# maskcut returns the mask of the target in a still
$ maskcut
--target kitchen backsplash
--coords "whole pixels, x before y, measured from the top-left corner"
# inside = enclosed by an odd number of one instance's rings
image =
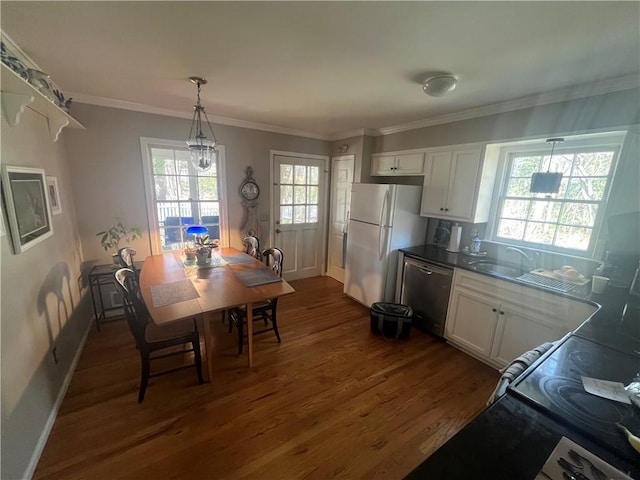
[[[487,230],[487,223],[480,223],[476,224],[461,222],[444,221],[437,219],[429,218],[427,229],[426,243],[446,247],[448,243],[447,229],[451,226],[457,224],[462,227],[460,246],[461,250],[470,245],[472,237],[476,232],[482,240],[481,251],[486,251],[488,257],[496,259],[502,262],[520,265],[521,257],[516,253],[505,249],[510,245],[484,240]],[[582,274],[590,278],[595,270],[601,262],[573,256],[547,252],[542,252],[522,247],[518,247],[535,259],[537,267],[555,271],[565,265],[572,265]],[[537,255],[531,252],[538,252]]]

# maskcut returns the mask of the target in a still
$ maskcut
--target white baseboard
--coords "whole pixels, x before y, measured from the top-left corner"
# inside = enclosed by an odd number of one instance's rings
[[[86,330],[70,365],[60,389],[58,395],[36,445],[30,461],[22,477],[25,479],[31,479],[34,473],[52,429],[58,414],[60,407],[68,389],[87,340],[90,331],[94,323],[93,317],[89,322]]]

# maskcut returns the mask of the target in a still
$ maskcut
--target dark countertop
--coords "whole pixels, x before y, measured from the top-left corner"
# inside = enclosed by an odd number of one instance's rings
[[[540,412],[508,393],[469,424],[408,475],[404,478],[413,480],[422,479],[462,480],[479,479],[506,480],[532,480],[540,470],[562,436],[569,438],[625,473],[630,471],[632,478],[639,478],[640,472],[638,464],[618,457],[580,433]]]
[[[421,245],[419,246],[410,247],[400,249],[405,255],[420,260],[430,262],[444,266],[459,268],[490,276],[531,288],[591,303],[590,298],[591,294],[590,289],[590,285],[577,286],[568,293],[562,293],[548,289],[535,285],[524,283],[511,276],[497,273],[488,273],[484,271],[478,270],[474,264],[478,262],[494,262],[503,264],[518,269],[520,265],[511,263],[500,261],[484,256],[471,256],[462,252],[456,253],[448,252],[445,248],[433,245]]]
[[[559,422],[553,417],[524,400],[515,392],[508,390],[507,394],[481,414],[406,477],[410,479],[465,479],[473,478],[512,479],[533,479],[555,447],[562,436],[569,438],[622,471],[631,473],[632,478],[640,479],[640,456],[629,447],[617,455],[590,438],[582,434],[568,422]],[[591,294],[587,288],[583,293],[560,294],[544,288],[532,287],[540,290],[597,305],[599,309],[574,332],[552,350],[561,349],[570,338],[586,339],[632,356],[640,367],[640,310],[625,308],[629,302],[627,289],[608,288],[603,295]],[[445,266],[474,271],[469,262],[479,259],[458,253],[451,253],[432,244],[401,249],[404,255]],[[535,370],[551,351],[522,374],[521,378]],[[517,280],[499,275],[489,275],[505,280],[521,284]]]
[[[597,306],[598,310],[583,324],[576,330],[575,334],[580,336],[628,353],[640,352],[640,314],[635,311],[623,318],[623,313],[627,300],[628,294],[627,289],[609,288],[601,295],[591,294],[589,284],[565,294],[520,282],[513,277],[477,271],[471,263],[483,259],[469,256],[462,253],[449,253],[445,248],[432,245],[420,245],[399,250],[407,256],[449,267],[460,268],[514,283],[563,297],[584,302]]]

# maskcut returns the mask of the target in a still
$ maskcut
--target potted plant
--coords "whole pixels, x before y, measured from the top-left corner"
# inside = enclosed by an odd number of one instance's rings
[[[117,251],[119,250],[121,241],[127,243],[142,237],[140,229],[138,227],[126,226],[120,218],[116,218],[116,222],[108,229],[97,233],[96,236],[100,237],[100,243],[105,251],[115,250],[115,253],[112,253],[112,259],[114,264],[119,264],[119,260],[117,257]]]

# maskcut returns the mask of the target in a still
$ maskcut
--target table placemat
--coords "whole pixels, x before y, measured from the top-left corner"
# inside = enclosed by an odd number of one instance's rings
[[[150,286],[153,307],[159,307],[190,300],[197,298],[200,296],[189,278],[169,283],[154,285]]]
[[[234,264],[238,265],[243,264],[250,264],[254,263],[254,258],[244,253],[239,253],[241,254],[224,255],[223,258],[228,264]]]
[[[251,269],[239,271],[234,271],[235,276],[243,283],[245,287],[253,287],[266,284],[281,282],[281,278],[274,274],[271,270],[262,268],[258,268],[254,269]]]

